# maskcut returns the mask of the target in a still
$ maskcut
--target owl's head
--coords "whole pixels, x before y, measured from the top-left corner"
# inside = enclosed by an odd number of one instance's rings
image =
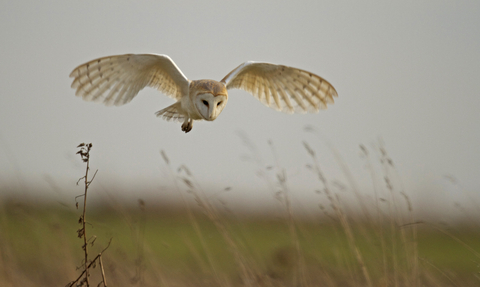
[[[192,81],[190,87],[191,91],[195,94],[194,102],[197,110],[202,117],[207,121],[211,121],[215,120],[222,111],[226,105],[228,98],[227,90],[226,89],[225,84],[212,80],[200,80],[196,81]]]

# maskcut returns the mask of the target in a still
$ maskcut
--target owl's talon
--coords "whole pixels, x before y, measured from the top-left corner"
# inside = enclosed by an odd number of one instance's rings
[[[193,126],[193,120],[184,120],[186,121],[182,124],[181,128],[183,132],[184,131],[186,133],[190,132],[192,130]]]

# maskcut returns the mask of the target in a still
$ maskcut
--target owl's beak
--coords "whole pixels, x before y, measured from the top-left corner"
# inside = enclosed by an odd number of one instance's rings
[[[211,121],[215,120],[216,116],[215,113],[215,109],[211,109],[213,110],[209,113],[209,119],[207,120]]]

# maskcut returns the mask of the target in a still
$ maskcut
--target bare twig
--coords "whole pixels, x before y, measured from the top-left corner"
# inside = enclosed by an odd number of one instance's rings
[[[106,287],[107,287],[107,285],[106,281],[105,274],[103,266],[102,258],[103,257],[99,256],[99,261],[101,270],[103,285]]]
[[[84,178],[84,183],[85,187],[84,192],[84,199],[83,214],[81,219],[82,221],[82,235],[84,240],[83,251],[84,249],[85,261],[84,259],[85,273],[86,283],[87,287],[89,286],[89,274],[87,266],[88,262],[88,248],[86,230],[85,222],[86,220],[86,211],[87,193],[89,185],[88,179],[89,165],[89,153],[92,146],[92,144],[91,143],[86,145],[86,148],[82,147],[79,153],[80,153],[81,156],[84,162],[86,162],[86,170]]]
[[[98,260],[100,260],[101,263],[101,257],[103,254],[109,247],[113,238],[111,238],[108,243],[106,247],[88,264],[87,269],[83,271],[82,272],[78,277],[77,279],[69,283],[66,287],[72,287],[75,283],[79,281],[89,268]],[[102,277],[104,277],[103,266],[102,268]],[[107,287],[106,282],[107,281],[103,281],[105,287]]]
[[[89,163],[90,153],[92,146],[91,142],[88,144],[82,143],[76,147],[81,149],[77,152],[81,157],[82,161],[86,163],[85,175],[77,181],[77,186],[80,181],[84,180],[84,194],[75,197],[76,207],[78,208],[77,198],[83,196],[84,202],[83,208],[83,212],[79,220],[82,225],[82,227],[77,231],[78,237],[83,238],[83,243],[82,248],[84,252],[84,257],[83,264],[84,270],[77,279],[66,285],[70,287],[74,285],[75,283],[80,282],[81,287],[85,284],[88,287],[90,286],[89,277],[89,268],[98,260],[100,264],[102,277],[102,281],[98,285],[99,287],[102,283],[105,287],[107,286],[105,276],[105,274],[102,261],[101,256],[105,250],[109,247],[112,239],[108,243],[107,247],[104,249],[91,261],[88,260],[88,244],[90,243],[92,247],[96,239],[96,236],[92,236],[87,239],[86,228],[86,213],[87,195],[88,189],[90,185],[93,181],[98,171],[96,171],[91,179],[88,178],[90,168]]]

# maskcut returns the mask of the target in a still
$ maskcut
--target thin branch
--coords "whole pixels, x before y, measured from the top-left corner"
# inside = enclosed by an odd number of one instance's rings
[[[102,259],[101,255],[99,258],[100,268],[101,268],[102,280],[104,287],[107,287],[106,279],[103,265]],[[100,286],[100,283],[99,284]]]
[[[93,261],[90,262],[90,264],[88,264],[87,269],[82,271],[82,272],[77,279],[69,283],[70,284],[66,286],[70,287],[72,286],[77,282],[78,282],[89,268],[94,264],[96,260],[98,260],[109,247],[113,238],[110,238],[110,239],[106,247],[95,257]],[[103,272],[103,267],[102,269],[102,274]],[[105,287],[106,287],[106,283],[104,283],[105,285]],[[101,275],[104,276],[104,274]],[[105,282],[107,281],[103,281]]]
[[[80,178],[79,178],[76,184],[77,186],[81,180],[85,178],[85,176],[84,176]]]
[[[87,151],[85,155],[86,161],[86,172],[84,178],[85,191],[84,192],[84,204],[83,209],[82,224],[83,230],[82,228],[84,243],[83,247],[85,259],[85,275],[87,287],[89,287],[89,274],[87,265],[88,263],[88,248],[86,230],[86,226],[85,221],[86,213],[87,193],[89,184],[88,183],[89,159],[89,155],[90,147],[89,145]],[[83,152],[82,154],[81,152],[82,157],[84,156]]]
[[[88,187],[91,183],[91,181],[92,183],[98,171],[98,169],[97,169],[94,174],[91,180],[89,181],[88,182]]]
[[[90,286],[89,277],[89,269],[98,259],[101,267],[102,277],[102,282],[100,282],[98,286],[103,282],[103,285],[106,287],[106,283],[105,274],[101,257],[102,253],[109,247],[112,239],[111,238],[106,248],[93,259],[93,261],[89,261],[88,256],[88,245],[89,243],[92,247],[97,237],[94,235],[88,238],[86,232],[86,224],[92,225],[86,221],[86,212],[87,198],[88,188],[95,178],[98,171],[97,169],[90,180],[88,177],[90,169],[89,163],[90,153],[92,147],[91,143],[87,144],[83,143],[77,146],[81,149],[77,152],[81,157],[82,161],[86,163],[85,175],[78,180],[76,184],[78,185],[80,181],[84,180],[84,194],[76,196],[75,199],[77,210],[79,202],[77,200],[78,198],[83,196],[84,202],[82,215],[80,217],[79,222],[83,226],[77,230],[78,237],[83,238],[83,243],[82,248],[84,252],[84,259],[82,260],[83,270],[79,277],[74,281],[66,285],[71,286],[80,280],[81,280],[80,284],[83,286],[84,284],[88,287]]]

